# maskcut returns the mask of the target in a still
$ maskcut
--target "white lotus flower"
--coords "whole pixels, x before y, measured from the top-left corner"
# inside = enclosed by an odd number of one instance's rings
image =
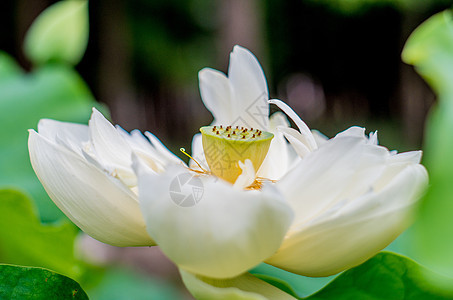
[[[140,211],[139,202],[136,192],[136,177],[131,167],[131,155],[132,151],[147,161],[152,168],[158,172],[163,170],[170,163],[180,163],[179,159],[172,154],[151,133],[146,133],[148,140],[138,131],[133,131],[130,135],[119,127],[115,128],[94,108],[93,113],[88,126],[45,119],[41,120],[38,125],[38,133],[30,129],[29,143],[30,160],[37,175],[50,197],[61,210],[79,227],[85,232],[100,241],[117,246],[134,246],[155,245],[154,241],[147,233],[142,215]]]
[[[228,77],[216,70],[205,69],[200,72],[200,88],[203,101],[215,118],[211,127],[205,127],[193,138],[193,159],[190,169],[166,149],[153,135],[146,133],[148,140],[136,130],[129,135],[120,128],[115,128],[95,110],[88,127],[47,120],[40,121],[38,133],[31,131],[29,143],[31,161],[36,173],[54,202],[83,230],[97,239],[115,245],[159,245],[164,253],[187,274],[215,278],[230,278],[240,275],[263,261],[292,272],[309,276],[327,276],[358,265],[385,247],[411,223],[411,211],[427,184],[427,172],[420,163],[421,151],[397,154],[377,145],[377,134],[366,136],[363,128],[353,127],[329,139],[312,132],[290,107],[278,100],[268,100],[267,83],[257,59],[246,49],[236,46],[231,54]],[[269,117],[269,103],[275,104],[295,122],[299,130],[289,128],[285,115],[279,112]],[[190,200],[192,205],[183,205]]]

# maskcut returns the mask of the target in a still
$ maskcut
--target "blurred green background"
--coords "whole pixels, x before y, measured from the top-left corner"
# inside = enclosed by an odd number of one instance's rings
[[[23,52],[25,34],[35,18],[55,1],[37,0],[33,1],[17,0],[0,2],[0,72],[0,187],[4,200],[0,208],[4,224],[17,224],[11,234],[0,237],[0,262],[47,267],[79,281],[93,299],[148,299],[150,294],[156,299],[190,298],[181,284],[175,267],[155,248],[119,249],[100,244],[85,237],[80,238],[75,228],[65,221],[61,213],[48,198],[30,167],[26,143],[29,128],[35,128],[40,118],[51,118],[82,123],[87,122],[93,105],[110,114],[113,121],[129,131],[136,128],[153,132],[178,156],[180,147],[190,148],[191,138],[198,128],[211,122],[212,118],[201,102],[198,90],[197,71],[207,66],[226,71],[229,53],[236,43],[247,47],[257,56],[263,67],[268,80],[271,97],[285,100],[308,124],[330,136],[352,125],[364,126],[369,131],[379,130],[380,143],[389,148],[402,151],[422,148],[426,115],[435,100],[433,92],[411,67],[402,63],[400,56],[406,39],[419,24],[430,16],[449,7],[450,2],[445,0],[418,1],[402,0],[293,0],[289,1],[267,0],[215,0],[169,0],[89,1],[89,39],[85,54],[79,63],[75,65],[53,61],[38,64]],[[262,265],[256,271],[278,272],[296,287],[299,294],[307,295],[323,286],[329,279],[300,279]],[[31,238],[41,235],[63,242],[57,247],[50,247],[38,237],[34,243]],[[403,236],[389,248],[404,254],[406,245]],[[90,259],[73,250],[75,243],[96,254]],[[48,253],[46,258],[25,250],[31,243],[36,246],[35,253]],[[35,213],[35,205],[40,217],[29,224]],[[21,236],[15,243],[11,243],[11,236]],[[104,266],[93,266],[94,262],[103,261]]]

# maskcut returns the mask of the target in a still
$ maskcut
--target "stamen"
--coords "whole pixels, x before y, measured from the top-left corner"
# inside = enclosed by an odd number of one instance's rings
[[[186,152],[185,148],[182,148],[181,146],[180,151],[191,159],[198,165],[201,170],[203,170],[203,172],[208,173],[208,171],[203,168],[200,163],[196,160],[190,155]]]
[[[217,136],[219,133],[219,131],[216,131]]]
[[[261,177],[256,177],[253,183],[244,189],[249,190],[258,190],[262,188],[264,182],[270,182],[274,183],[278,181],[277,180],[273,180]]]

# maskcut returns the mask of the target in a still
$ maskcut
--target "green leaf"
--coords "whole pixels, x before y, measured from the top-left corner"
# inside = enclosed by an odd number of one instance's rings
[[[426,282],[421,274],[429,272],[413,261],[407,258],[387,252],[381,252],[373,258],[359,266],[344,272],[324,288],[320,291],[305,299],[309,300],[332,299],[338,300],[355,299],[378,300],[386,299],[387,300],[423,300],[427,299],[434,300],[440,300],[453,299],[453,294],[443,294],[439,291],[435,289]],[[432,276],[438,277],[440,276],[432,274]]]
[[[285,281],[277,277],[274,277],[269,275],[259,274],[252,274],[256,277],[274,286],[288,294],[292,295],[292,296],[297,298],[298,296],[292,287]]]
[[[298,275],[278,268],[264,263],[263,263],[250,271],[253,275],[285,291],[292,295],[296,295],[300,297],[305,296],[312,294],[317,291],[323,287],[329,282],[335,278],[335,276],[314,278]],[[273,282],[272,281],[265,278],[275,278],[281,283]],[[287,287],[280,286],[282,283],[287,286]],[[293,293],[287,291],[289,290],[293,291]]]
[[[68,299],[88,299],[87,295],[77,282],[69,278],[45,269],[39,268],[26,267],[7,265],[0,265],[0,299],[17,299],[24,300],[31,299],[35,300],[42,299],[42,300],[55,299],[63,300]]]
[[[33,207],[29,199],[23,194],[17,191],[11,190],[0,190],[0,262],[3,263],[45,267],[56,271],[72,278],[80,279],[83,269],[82,265],[74,257],[74,242],[78,232],[75,226],[68,222],[58,225],[42,225],[36,215]]]
[[[452,93],[453,89],[450,82],[453,82],[453,71],[450,66],[453,65],[453,18],[451,9],[433,16],[423,23],[411,34],[406,43],[402,53],[402,58],[404,62],[414,65],[416,69],[435,90],[439,97],[442,98]]]
[[[24,44],[24,50],[26,55],[33,63],[38,65],[47,63],[51,61],[63,62],[75,65],[80,61],[86,49],[88,41],[89,31],[88,1],[84,0],[64,0],[54,4],[42,12],[34,22],[27,33]]]
[[[402,56],[405,62],[414,65],[416,69],[433,88],[438,96],[438,102],[433,108],[429,116],[426,127],[426,135],[424,151],[424,163],[430,173],[430,187],[421,206],[418,220],[414,226],[414,241],[411,255],[429,268],[448,277],[453,277],[453,220],[452,216],[453,208],[453,186],[450,181],[453,176],[453,158],[452,154],[453,144],[453,40],[453,13],[449,10],[435,15],[419,26],[409,38],[405,46]],[[451,280],[441,281],[437,279],[432,281],[443,287],[453,291],[453,284]]]
[[[51,118],[63,121],[86,123],[90,116],[92,107],[97,106],[87,86],[73,69],[62,65],[49,65],[31,73],[0,78],[0,187],[19,187],[31,194],[36,201],[41,216],[44,221],[52,221],[63,215],[48,197],[30,165],[27,142],[28,138],[28,129],[37,127],[38,121],[42,118]]]

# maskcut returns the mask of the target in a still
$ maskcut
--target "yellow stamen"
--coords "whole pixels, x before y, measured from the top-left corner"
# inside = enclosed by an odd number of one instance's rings
[[[200,163],[196,160],[190,155],[186,152],[185,148],[182,148],[181,146],[180,151],[194,161],[204,173],[208,173],[208,171],[203,168]],[[198,171],[194,170],[192,170],[196,172]]]
[[[278,181],[274,180],[273,180],[261,177],[256,177],[253,183],[244,189],[249,190],[258,190],[262,188],[264,182],[270,182],[274,183]]]

